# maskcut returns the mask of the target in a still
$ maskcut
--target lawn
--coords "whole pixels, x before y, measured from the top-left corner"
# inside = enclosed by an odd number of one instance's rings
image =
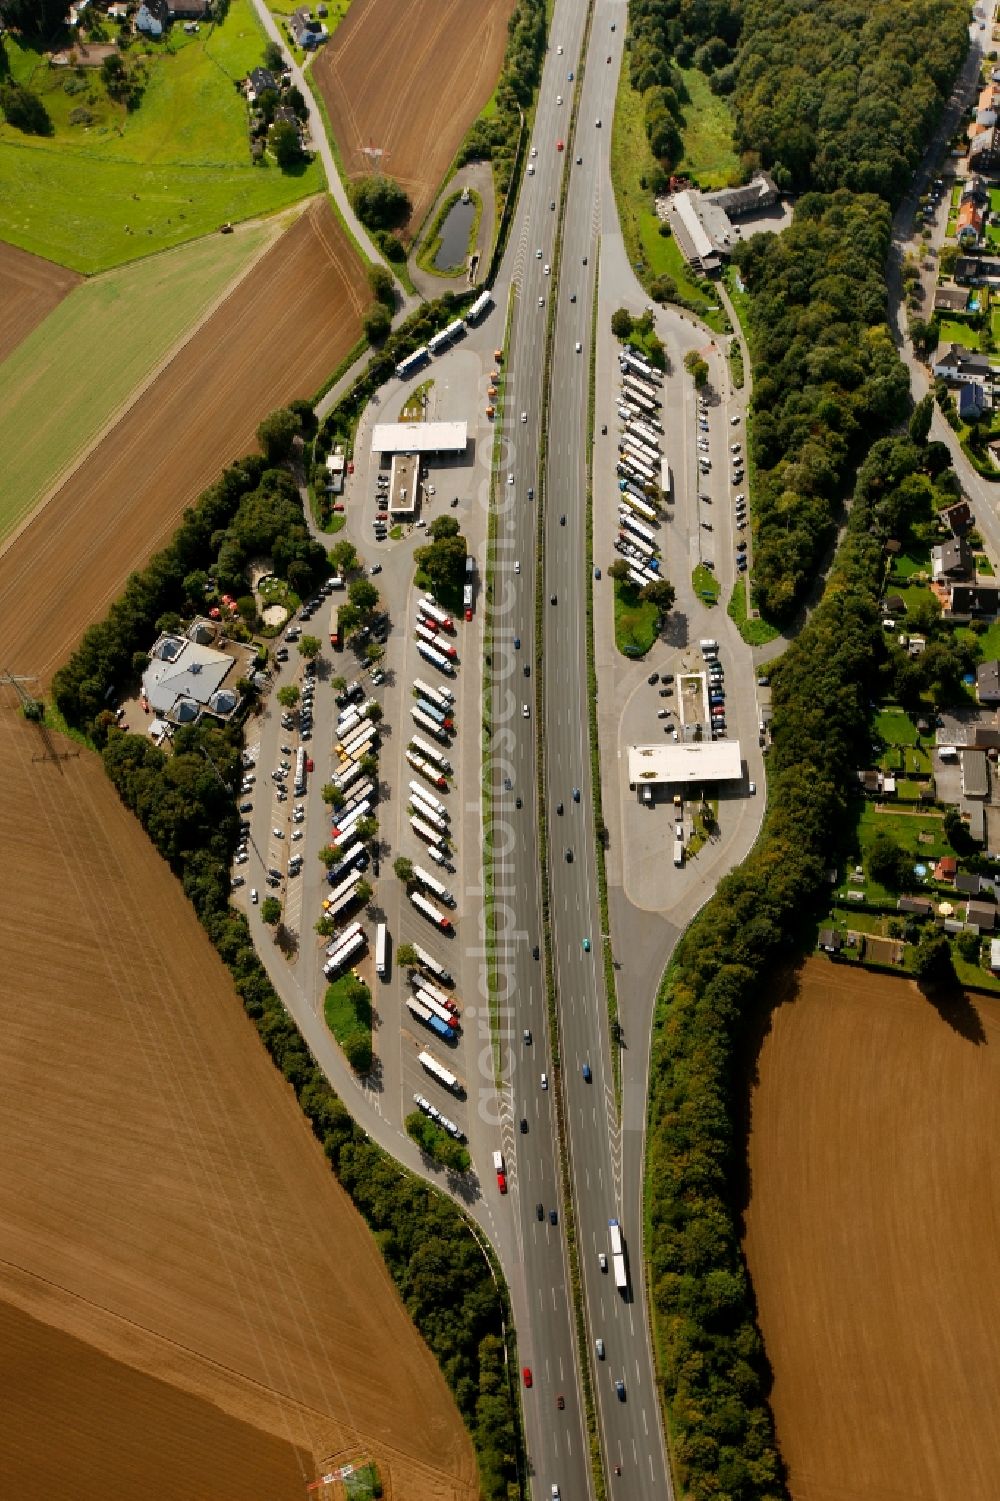
[[[82,283],[22,342],[0,368],[0,385],[6,393],[0,408],[0,450],[4,455],[4,482],[0,507],[0,538],[10,532],[170,349],[269,238],[268,227],[250,226],[231,236],[213,236]]]
[[[631,583],[614,580],[614,604],[615,638],[617,648],[624,655],[631,658],[639,658],[645,656],[653,646],[657,636],[659,612],[656,606],[639,598],[639,592]]]
[[[980,334],[964,321],[953,319],[942,319],[940,323],[940,332],[939,341],[942,348],[949,344],[957,344],[975,351],[980,349]]]
[[[720,590],[720,585],[714,573],[701,563],[694,570],[692,576],[692,582],[696,591],[705,602],[714,606],[718,601]]]
[[[41,56],[7,41],[13,72],[40,94],[54,124],[51,137],[29,137],[5,124],[0,125],[0,238],[85,273],[94,273],[209,232],[224,222],[267,214],[321,188],[321,172],[313,163],[285,173],[272,164],[250,164],[245,103],[233,85],[261,59],[265,40],[248,0],[234,0],[225,22],[189,36],[175,26],[165,42],[136,42],[124,53],[130,67],[142,61],[149,76],[140,106],[130,113],[107,97],[97,72],[54,71]],[[70,124],[72,112],[88,110],[90,124]]]
[[[918,734],[915,726],[903,709],[884,709],[877,714],[875,720],[875,732],[887,746],[915,746],[918,742]]]
[[[1000,658],[1000,621],[994,621],[978,639],[982,660],[989,660]]]
[[[714,296],[707,296],[701,285],[693,279],[672,236],[662,236],[649,185],[658,166],[650,150],[644,127],[642,97],[629,85],[626,59],[619,79],[611,147],[611,172],[622,229],[629,260],[646,286],[656,277],[666,274],[675,280],[679,292],[716,332],[722,332],[725,317],[721,310],[709,312],[716,304]]]
[[[765,645],[779,636],[781,632],[762,618],[753,619],[748,617],[747,598],[748,580],[744,577],[738,577],[735,582],[727,610],[729,616],[737,626],[744,641],[753,646]]]
[[[880,831],[890,834],[899,846],[913,855],[915,861],[931,863],[941,856],[954,853],[944,833],[943,815],[939,813],[918,814],[878,811],[873,803],[865,802],[858,827],[858,834],[862,850],[866,852],[875,834]],[[929,834],[933,837],[927,842],[920,842],[920,834]],[[920,882],[915,878],[914,887]]]
[[[914,550],[898,554],[892,563],[892,573],[893,579],[909,579],[920,573],[930,571],[930,548],[928,547],[920,551]]]
[[[733,143],[733,120],[725,99],[712,93],[706,75],[696,68],[678,70],[690,99],[683,104],[684,127],[682,132],[683,152],[678,171],[689,175],[698,186],[704,189],[720,188],[740,182],[740,160]]]
[[[349,1062],[358,1072],[363,1073],[370,1069],[372,1052],[371,1043],[372,1021],[371,997],[367,986],[352,973],[347,973],[328,986],[324,1002],[324,1015],[328,1027],[345,1052]]]

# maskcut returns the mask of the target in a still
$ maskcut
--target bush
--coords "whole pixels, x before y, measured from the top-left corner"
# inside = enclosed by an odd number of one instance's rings
[[[350,195],[352,204],[362,223],[368,228],[374,230],[387,230],[403,226],[410,216],[412,205],[404,189],[391,178],[378,174],[359,179],[350,185]]]
[[[50,136],[53,131],[52,122],[45,107],[40,98],[25,87],[11,81],[0,82],[0,108],[9,124],[27,134]]]

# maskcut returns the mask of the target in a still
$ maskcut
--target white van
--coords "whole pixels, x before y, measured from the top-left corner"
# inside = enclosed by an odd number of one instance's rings
[[[700,650],[704,656],[712,656],[717,654],[720,646],[716,640],[708,639],[700,639],[699,644]]]

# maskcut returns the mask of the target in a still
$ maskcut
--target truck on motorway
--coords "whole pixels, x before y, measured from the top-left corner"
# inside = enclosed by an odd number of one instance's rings
[[[451,774],[453,769],[450,760],[434,747],[430,745],[415,734],[410,741],[410,747],[420,756],[441,769],[446,775]]]
[[[448,1040],[452,1039],[452,1030],[425,1006],[413,997],[407,996],[406,1001],[407,1007],[411,1014],[442,1037]]]
[[[422,1067],[447,1089],[457,1096],[464,1093],[463,1087],[457,1077],[427,1051],[422,1051],[418,1056],[418,1060]]]
[[[501,1194],[507,1194],[507,1186],[504,1159],[501,1151],[493,1151],[493,1163],[496,1174],[498,1189]]]
[[[442,842],[442,834],[429,824],[417,814],[413,812],[410,816],[410,824],[414,833],[423,840],[432,848],[439,848]]]
[[[442,983],[450,987],[454,982],[450,972],[419,945],[413,944],[413,948],[421,965],[438,979]]]
[[[345,967],[358,954],[365,944],[365,936],[363,932],[358,932],[338,949],[323,965],[323,972],[327,979],[331,978]]]
[[[410,899],[415,908],[439,929],[445,932],[452,932],[452,924],[450,918],[420,892],[410,892]]]
[[[413,868],[413,874],[421,884],[450,908],[454,908],[456,904],[455,897],[445,885],[430,873],[415,864]]]
[[[415,706],[411,708],[411,716],[417,725],[446,745],[450,745],[450,738],[448,734],[433,718]]]
[[[332,648],[338,651],[343,649],[343,638],[339,620],[339,606],[337,602],[333,602],[331,606],[329,629],[330,643]]]
[[[449,632],[454,631],[454,623],[452,619],[436,602],[430,595],[424,595],[418,602],[418,610],[423,614],[436,622],[440,628]]]
[[[439,790],[447,790],[448,783],[442,772],[428,761],[418,755],[412,750],[407,750],[406,757],[409,765]]]
[[[613,1271],[615,1284],[619,1291],[623,1293],[628,1291],[628,1276],[627,1272],[625,1248],[619,1223],[616,1218],[610,1218],[609,1223],[609,1235],[611,1248]]]
[[[426,660],[447,676],[454,675],[454,666],[445,654],[427,642],[418,638],[417,647],[419,654]]]
[[[434,687],[416,678],[413,685],[415,696],[428,699],[446,710],[450,710],[454,703],[454,694],[445,687]]]

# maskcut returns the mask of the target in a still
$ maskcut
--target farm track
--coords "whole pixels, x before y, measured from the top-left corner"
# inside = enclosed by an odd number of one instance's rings
[[[21,342],[83,278],[74,272],[0,241],[0,364]]]
[[[415,7],[400,0],[356,0],[312,70],[312,77],[323,98],[348,178],[358,178],[372,170],[366,154],[370,145],[382,151],[381,168],[404,186],[412,201],[411,232],[419,227],[465,134],[496,86],[505,47],[512,0],[497,0],[480,11],[454,0],[438,5],[422,0]],[[442,86],[428,87],[428,79],[442,79]]]
[[[1000,1356],[994,1334],[1000,1309],[995,1257],[1000,1234],[1000,1002],[976,995],[940,1009],[905,979],[812,958],[784,986],[755,1057],[750,1059],[749,1201],[746,1213],[746,1249],[774,1383],[771,1399],[793,1501],[994,1501],[1000,1460]]]

